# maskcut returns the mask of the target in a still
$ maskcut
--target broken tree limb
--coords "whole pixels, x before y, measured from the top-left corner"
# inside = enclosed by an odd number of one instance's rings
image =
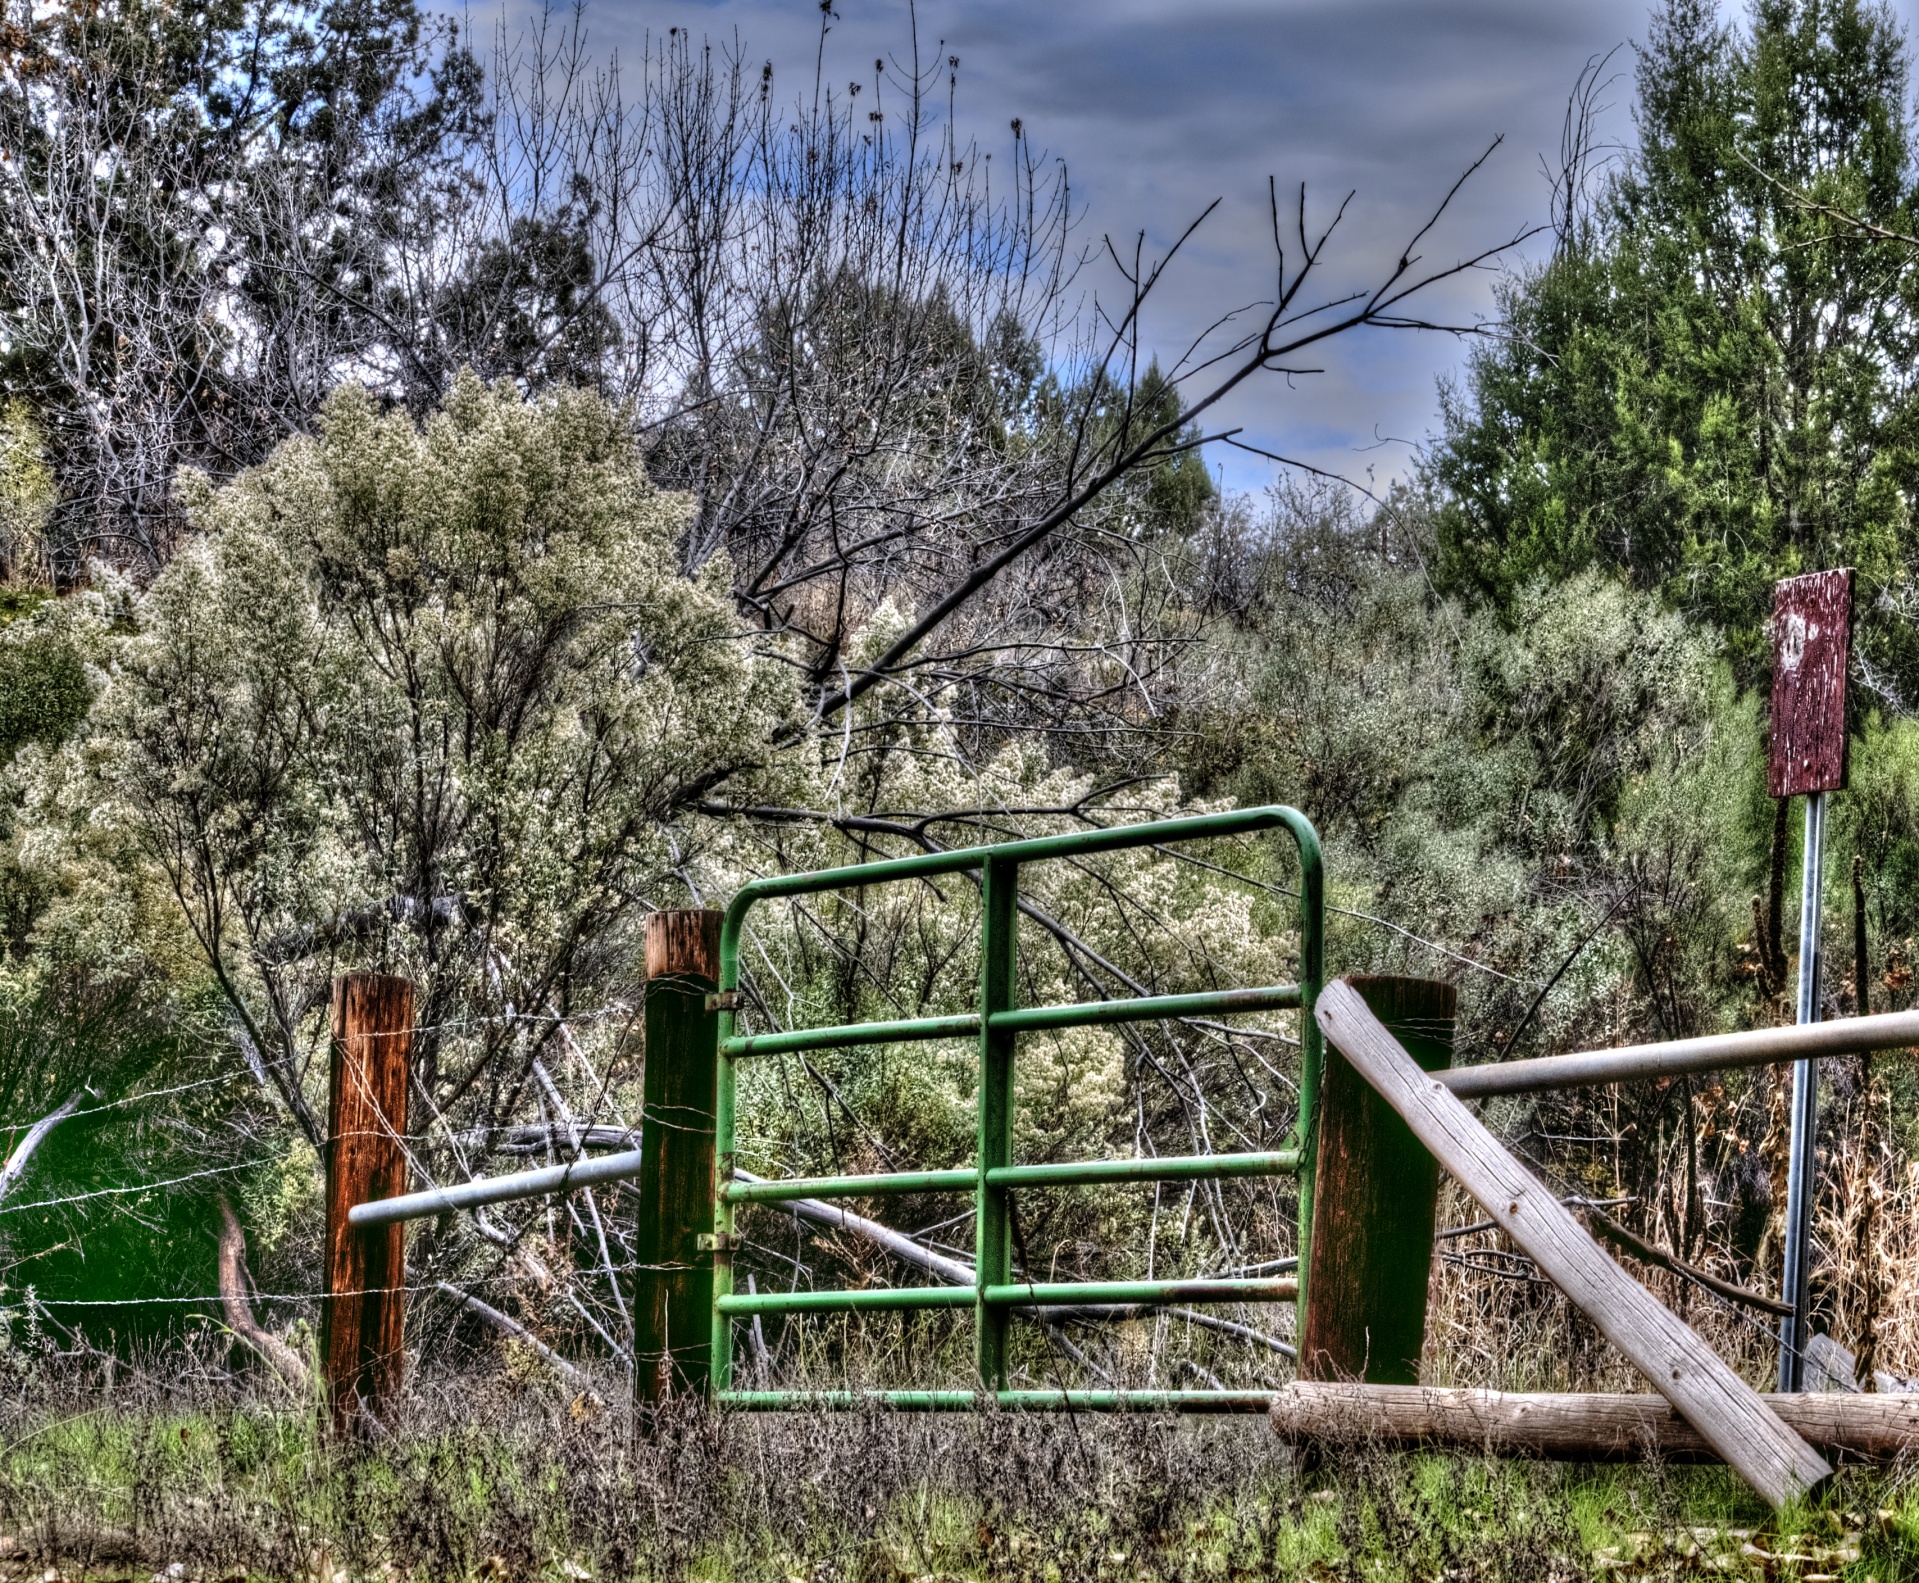
[[[304,1394],[310,1384],[310,1373],[305,1363],[287,1343],[260,1325],[253,1314],[247,1292],[245,1234],[226,1194],[217,1199],[222,1222],[218,1246],[218,1286],[228,1329],[250,1347],[299,1394]]]
[[[1317,1021],[1351,1064],[1398,1111],[1428,1150],[1538,1266],[1739,1474],[1777,1509],[1824,1485],[1833,1472],[1829,1464],[1795,1432],[1690,1329],[1617,1264],[1545,1184],[1518,1162],[1443,1082],[1421,1071],[1350,985],[1341,980],[1326,986],[1315,1008]]]
[[[390,927],[409,928],[431,936],[456,922],[472,928],[484,920],[484,913],[463,893],[441,895],[425,901],[411,895],[397,894],[384,901],[335,913],[317,922],[286,930],[258,944],[253,955],[264,966],[286,966],[332,947],[374,937]]]
[[[573,1121],[565,1123],[536,1123],[472,1129],[451,1136],[448,1141],[460,1148],[510,1155],[537,1155],[554,1148],[577,1152],[585,1150],[630,1150],[640,1147],[641,1131],[619,1125]]]
[[[4,1198],[19,1182],[34,1154],[49,1134],[78,1108],[84,1095],[84,1089],[76,1089],[65,1101],[33,1124],[0,1167],[0,1200]]]
[[[897,1259],[923,1271],[951,1286],[973,1287],[976,1273],[970,1263],[932,1251],[892,1228],[823,1200],[800,1199],[780,1202],[778,1208],[808,1222],[846,1231],[878,1246]],[[1117,1321],[1160,1311],[1155,1305],[1107,1305],[1018,1308],[1014,1311],[1050,1326],[1066,1319]],[[1193,1310],[1175,1309],[1171,1312],[1196,1326],[1235,1337],[1291,1357],[1297,1354],[1289,1344],[1242,1324]],[[747,1183],[764,1179],[736,1166],[734,1176]]]
[[[580,1369],[542,1342],[525,1327],[482,1299],[445,1281],[438,1281],[435,1288],[508,1336],[523,1343],[560,1376],[580,1388],[596,1403],[603,1401],[589,1377]]]
[[[1596,1210],[1587,1209],[1590,1222],[1599,1235],[1643,1261],[1668,1270],[1733,1303],[1757,1308],[1780,1315],[1791,1314],[1791,1305],[1725,1281],[1640,1238],[1622,1225]]]
[[[946,1284],[970,1287],[975,1284],[975,1272],[970,1264],[932,1251],[893,1229],[822,1200],[799,1199],[786,1202],[779,1207],[799,1218],[813,1223],[847,1231],[883,1249],[893,1257],[935,1276]],[[734,1176],[741,1182],[755,1182],[763,1179],[736,1166]]]
[[[1722,1461],[1703,1436],[1660,1395],[1523,1393],[1333,1382],[1295,1382],[1276,1392],[1270,1416],[1277,1435],[1291,1443],[1367,1446],[1388,1450],[1439,1447],[1575,1461],[1635,1460],[1651,1456],[1674,1462]],[[1848,1460],[1886,1461],[1919,1448],[1919,1396],[1764,1395],[1764,1405],[1806,1442]]]

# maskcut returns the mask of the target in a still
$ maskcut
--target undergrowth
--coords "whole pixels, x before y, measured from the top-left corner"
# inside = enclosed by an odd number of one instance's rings
[[[179,1368],[103,1383],[37,1381],[0,1407],[0,1568],[9,1578],[260,1579],[678,1579],[882,1583],[911,1579],[1209,1579],[1522,1580],[1705,1576],[1919,1580],[1919,1488],[1900,1471],[1847,1470],[1824,1500],[1778,1521],[1721,1468],[1587,1468],[1470,1457],[1368,1453],[1293,1458],[1258,1419],[800,1413],[723,1419],[680,1408],[649,1416],[478,1372],[417,1383],[384,1439],[331,1439],[310,1406],[232,1392]]]

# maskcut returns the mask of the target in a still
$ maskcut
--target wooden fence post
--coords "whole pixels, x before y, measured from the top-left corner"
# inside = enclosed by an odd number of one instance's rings
[[[1705,1342],[1611,1259],[1550,1188],[1510,1153],[1442,1082],[1428,1078],[1350,984],[1337,980],[1323,991],[1314,1011],[1328,1041],[1392,1105],[1441,1164],[1586,1317],[1776,1510],[1821,1488],[1832,1477],[1832,1466],[1778,1416]]]
[[[646,936],[645,1059],[635,1248],[637,1265],[633,1318],[636,1398],[654,1403],[677,1391],[707,1389],[710,1371],[714,1266],[715,1116],[718,1067],[718,1018],[706,999],[717,988],[722,913],[714,910],[659,911],[649,916]]]
[[[1307,1288],[1311,1295],[1299,1352],[1300,1379],[1416,1385],[1423,1343],[1436,1211],[1438,1166],[1403,1120],[1331,1044],[1326,1047],[1317,1121],[1316,1187]],[[1425,1071],[1445,1070],[1451,1063],[1456,1005],[1456,990],[1442,981],[1399,977],[1354,977],[1347,981]]]
[[[357,972],[334,979],[328,1140],[326,1153],[327,1221],[321,1360],[335,1430],[351,1429],[363,1408],[378,1422],[399,1392],[404,1371],[405,1224],[358,1229],[348,1226],[347,1213],[354,1205],[403,1193],[408,1189],[407,1120],[414,985],[403,977]]]

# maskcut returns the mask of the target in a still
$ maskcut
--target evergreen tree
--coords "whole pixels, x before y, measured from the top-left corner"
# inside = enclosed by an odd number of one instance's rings
[[[1858,0],[1757,0],[1743,31],[1726,26],[1709,0],[1670,0],[1656,17],[1638,66],[1637,150],[1611,183],[1590,230],[1565,238],[1551,261],[1511,283],[1505,299],[1509,334],[1472,360],[1465,391],[1448,391],[1435,472],[1452,497],[1440,523],[1442,581],[1504,604],[1531,580],[1607,565],[1725,629],[1744,676],[1757,676],[1773,580],[1841,564],[1858,568],[1862,650],[1869,678],[1901,697],[1919,696],[1919,648],[1901,615],[1912,594],[1915,388],[1914,250],[1836,219],[1843,212],[1890,231],[1910,230],[1914,203],[1906,44],[1887,10]]]

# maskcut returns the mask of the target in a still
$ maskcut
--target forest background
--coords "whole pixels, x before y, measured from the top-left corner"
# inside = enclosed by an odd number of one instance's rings
[[[1919,537],[1910,516],[1919,456],[1919,182],[1907,41],[1883,8],[1840,0],[1669,1],[1629,61],[1590,61],[1574,85],[1536,263],[1459,233],[1449,194],[1397,257],[1342,256],[1337,203],[1275,187],[1260,301],[1157,357],[1141,325],[1176,256],[1079,236],[1070,186],[1015,124],[1011,172],[964,136],[957,59],[907,53],[864,82],[787,87],[745,55],[673,29],[622,76],[594,60],[581,14],[549,14],[490,45],[406,0],[342,0],[298,13],[252,0],[9,7],[0,30],[0,750],[6,754],[0,881],[0,1213],[8,1367],[228,1329],[293,1378],[316,1310],[329,982],[370,966],[416,979],[415,1168],[437,1182],[623,1142],[637,1112],[639,940],[649,910],[720,902],[750,876],[1232,804],[1293,803],[1327,841],[1333,970],[1420,973],[1458,985],[1462,1058],[1491,1059],[1788,1020],[1797,821],[1765,797],[1766,619],[1774,579],[1834,565],[1857,569],[1851,784],[1830,817],[1826,1015],[1908,1006],[1919,934]],[[1694,1264],[1776,1291],[1784,1163],[1783,1086],[1765,1074],[1490,1106],[1495,1127],[1550,1177]],[[1226,842],[1033,873],[1024,906],[1022,996],[1058,1000],[1284,980],[1293,949],[1286,855]],[[1036,1037],[1021,1046],[1022,1158],[1276,1147],[1293,1121],[1296,1029],[1287,1017]],[[1497,322],[1476,326],[1417,469],[1380,492],[1295,467],[1263,498],[1224,493],[1206,466],[1228,395],[1305,375],[1342,338],[1446,328],[1428,302],[1476,267],[1501,267]],[[427,1224],[409,1252],[422,1357],[494,1356],[479,1299],[589,1369],[629,1365],[630,1204],[584,1193],[563,1204]],[[1827,1070],[1815,1287],[1819,1324],[1879,1367],[1919,1374],[1919,1084],[1903,1057]],[[963,886],[848,897],[769,919],[750,943],[746,993],[758,1027],[968,1010],[975,994],[977,898]],[[742,1092],[743,1164],[768,1174],[964,1164],[973,1144],[968,1052],[934,1046],[761,1063]],[[1290,1204],[1271,1187],[1039,1194],[1021,1202],[1020,1262],[1062,1278],[1243,1271],[1287,1257]],[[1605,1347],[1494,1235],[1443,1244],[1428,1365],[1434,1379],[1558,1386],[1622,1379]],[[1280,1378],[1283,1322],[1250,1310],[1237,1334],[1167,1322],[1028,1337],[1033,1376]],[[754,1332],[753,1366],[772,1379],[964,1363],[937,1316]],[[745,1224],[759,1281],[833,1285],[898,1277],[883,1251],[767,1214]],[[1756,1317],[1646,1272],[1761,1377],[1771,1345]],[[970,1229],[936,1198],[887,1206],[922,1249],[964,1261]],[[1601,143],[1596,106],[1630,82],[1630,146]]]

